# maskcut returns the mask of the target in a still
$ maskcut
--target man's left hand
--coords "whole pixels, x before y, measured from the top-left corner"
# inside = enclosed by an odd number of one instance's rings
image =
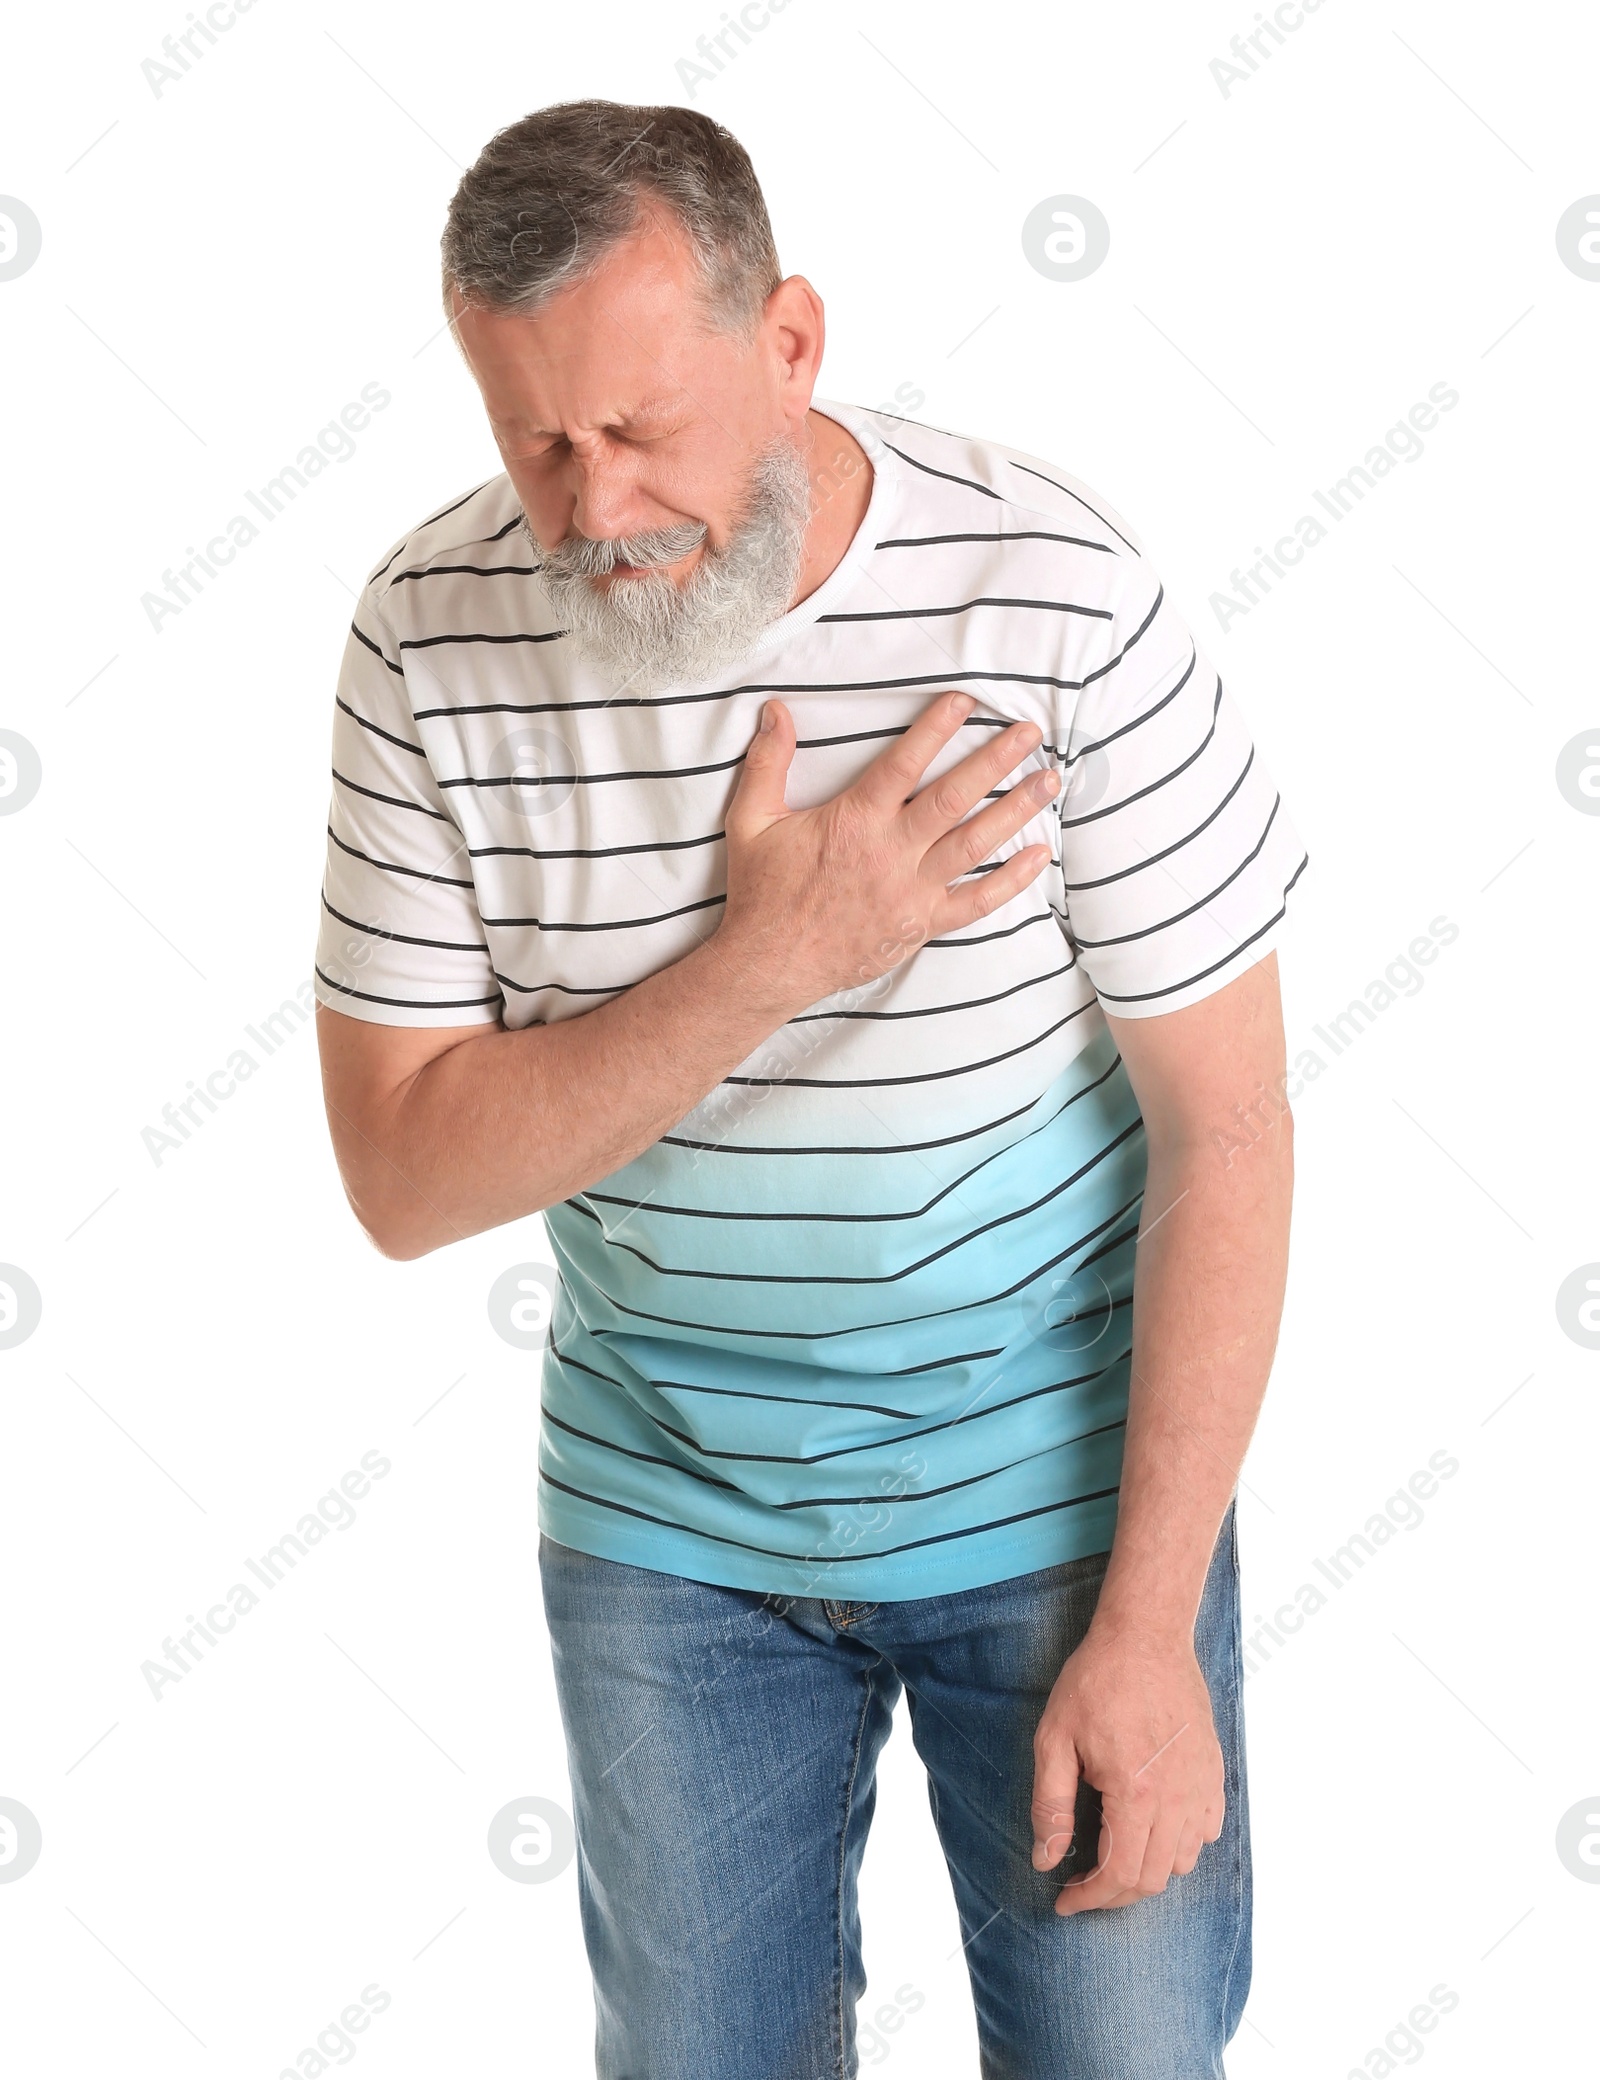
[[[1158,1641],[1114,1629],[1096,1634],[1094,1627],[1062,1668],[1036,1731],[1032,1861],[1037,1870],[1053,1869],[1070,1847],[1080,1776],[1101,1792],[1103,1819],[1096,1867],[1087,1877],[1067,1882],[1056,1902],[1058,1915],[1129,1904],[1162,1892],[1171,1877],[1192,1871],[1204,1845],[1221,1834],[1225,1809],[1222,1756],[1214,1728],[1209,1694],[1191,1642]]]

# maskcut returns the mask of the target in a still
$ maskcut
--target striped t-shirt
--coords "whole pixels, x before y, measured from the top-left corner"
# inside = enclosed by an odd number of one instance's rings
[[[1128,1393],[1132,1273],[1146,1159],[1141,1115],[1103,1014],[1161,1015],[1217,991],[1269,951],[1306,854],[1244,724],[1129,530],[1086,485],[1022,452],[850,406],[818,403],[866,449],[874,472],[867,513],[837,569],[725,677],[640,698],[615,691],[575,655],[549,605],[508,478],[501,474],[409,532],[365,585],[341,669],[317,994],[339,1012],[387,1024],[528,1026],[578,1016],[680,957],[716,927],[725,892],[724,814],[765,695],[782,696],[798,726],[789,804],[812,806],[846,786],[943,689],[967,690],[979,704],[930,771],[935,776],[1012,720],[1035,721],[1044,740],[1018,774],[1052,764],[1064,786],[1001,851],[1048,840],[1053,862],[1022,894],[977,923],[924,945],[890,975],[794,1017],[645,1154],[544,1214],[562,1285],[543,1362],[538,1524],[556,1542],[629,1563],[763,1592],[901,1599],[976,1586],[1110,1547]]]

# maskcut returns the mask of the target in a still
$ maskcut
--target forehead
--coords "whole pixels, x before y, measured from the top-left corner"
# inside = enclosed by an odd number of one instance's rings
[[[532,316],[464,307],[452,288],[450,308],[457,337],[496,424],[531,432],[573,423],[665,421],[693,409],[693,396],[735,343],[704,323],[697,258],[679,226],[658,212],[645,214],[636,230],[609,251],[591,275],[557,292]]]

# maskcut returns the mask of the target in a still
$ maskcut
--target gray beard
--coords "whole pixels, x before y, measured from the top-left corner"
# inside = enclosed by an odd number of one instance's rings
[[[798,577],[811,510],[807,465],[795,444],[781,437],[758,456],[747,477],[744,501],[725,548],[708,548],[681,586],[662,570],[616,580],[604,591],[591,582],[623,562],[643,566],[678,561],[706,538],[704,523],[688,522],[630,537],[569,540],[548,551],[540,548],[523,515],[521,529],[542,562],[544,583],[553,608],[578,654],[616,684],[616,690],[645,695],[676,685],[716,679],[736,665],[788,609]]]

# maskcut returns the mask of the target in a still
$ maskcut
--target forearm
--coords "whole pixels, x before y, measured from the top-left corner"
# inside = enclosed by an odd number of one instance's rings
[[[995,795],[997,786],[1039,743],[1037,725],[1016,723],[956,763],[934,788],[918,784],[973,709],[972,695],[944,694],[872,761],[861,781],[813,809],[789,810],[784,789],[798,738],[785,704],[768,700],[725,815],[728,887],[718,930],[691,953],[588,1014],[520,1031],[387,1027],[319,1007],[318,1027],[326,1106],[341,1177],[355,1216],[384,1253],[405,1259],[547,1208],[619,1170],[657,1142],[767,1039],[807,1007],[882,976],[923,946],[1001,908],[1035,879],[1051,857],[1046,843],[1025,844],[980,876],[972,874],[1051,799],[1059,780],[1048,772]]]
[[[362,1122],[345,1124],[352,1141],[359,1135],[357,1211],[385,1253],[408,1258],[544,1209],[623,1167],[673,1127],[797,1009],[736,946],[715,933],[691,953],[587,1014],[521,1030],[491,1029],[434,1057]]]
[[[1263,1399],[1276,1343],[1286,1278],[1292,1175],[1292,1124],[1285,1108],[1254,1144],[1228,1154],[1196,1135],[1177,1148],[1152,1141],[1135,1275],[1132,1375],[1117,1528],[1095,1622],[1164,1644],[1190,1641],[1210,1556]]]

